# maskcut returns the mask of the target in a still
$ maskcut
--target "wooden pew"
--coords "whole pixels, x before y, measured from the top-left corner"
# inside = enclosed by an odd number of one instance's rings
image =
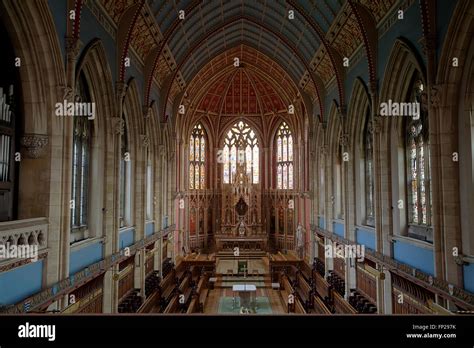
[[[287,309],[288,314],[289,313],[294,312],[294,302],[293,304],[289,303],[289,301],[290,295],[294,295],[294,290],[287,276],[283,274],[280,279],[281,293],[282,298],[283,302]]]
[[[332,314],[330,310],[328,309],[324,303],[317,295],[313,295],[313,302],[314,304],[313,309],[315,313],[320,314]]]
[[[296,297],[294,306],[295,308],[294,313],[297,314],[306,314],[307,312],[304,307],[303,303],[297,298]]]
[[[303,261],[301,264],[300,271],[308,283],[310,283],[312,280],[312,269],[310,265]]]
[[[208,295],[209,289],[206,287],[204,287],[199,294],[199,310],[202,314],[204,311]]]
[[[168,313],[175,313],[177,310],[179,302],[179,298],[178,295],[174,295],[163,312],[163,313],[167,314]]]
[[[326,280],[317,272],[313,272],[314,279],[316,292],[320,295],[321,298],[326,299],[330,301],[332,301],[332,292],[330,291],[330,287]]]
[[[300,273],[299,272],[296,279],[297,287],[296,291],[305,308],[308,312],[313,306],[313,302],[312,289],[311,287],[306,280],[304,276]]]
[[[356,309],[354,308],[346,301],[344,299],[337,291],[333,290],[333,296],[335,312],[339,314],[356,314],[358,313]]]
[[[144,301],[144,302],[140,308],[138,309],[137,313],[148,313],[152,312],[155,307],[159,304],[159,301],[161,297],[161,294],[159,290],[154,292]]]
[[[190,314],[195,313],[199,311],[199,297],[195,295],[192,299],[190,303],[186,312],[188,314]]]

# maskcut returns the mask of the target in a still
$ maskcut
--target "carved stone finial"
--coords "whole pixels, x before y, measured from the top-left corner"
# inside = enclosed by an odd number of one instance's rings
[[[347,133],[342,133],[344,134],[341,134],[339,138],[339,142],[341,146],[346,147],[349,145],[349,137]]]
[[[125,96],[127,90],[127,86],[125,83],[121,82],[117,82],[116,85],[116,94],[119,99],[122,100]]]
[[[326,156],[328,153],[328,146],[326,145],[324,145],[320,147],[320,154],[324,156]]]
[[[62,100],[72,100],[73,94],[73,88],[64,85],[60,85],[58,86],[57,87],[57,94],[59,99]]]
[[[65,41],[66,41],[66,52],[67,54],[72,56],[73,57],[77,57],[80,51],[81,46],[81,42],[77,38],[71,37],[67,37]]]
[[[112,120],[113,127],[114,129],[114,133],[118,135],[123,135],[125,130],[125,124],[124,120],[120,117],[113,117]]]
[[[145,148],[147,148],[149,145],[150,141],[148,135],[140,135],[141,145]]]
[[[368,126],[368,132],[373,135],[381,132],[381,121],[380,117],[374,117],[373,119],[369,121]]]
[[[143,106],[142,113],[143,111],[143,116],[146,120],[147,119],[151,117],[151,108],[148,106]]]
[[[440,104],[441,94],[441,88],[439,85],[435,85],[430,88],[429,94],[431,106],[435,107],[433,108],[438,108]]]
[[[20,141],[21,145],[26,149],[27,156],[34,159],[40,158],[43,154],[45,148],[49,141],[47,135],[33,134],[26,134],[21,137]]]

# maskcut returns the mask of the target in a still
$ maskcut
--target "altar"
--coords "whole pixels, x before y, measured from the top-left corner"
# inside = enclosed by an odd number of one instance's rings
[[[256,295],[257,289],[255,285],[251,284],[235,284],[232,289],[233,293],[233,305],[235,309],[236,299],[239,298],[240,300],[240,308],[246,310],[250,310],[254,312],[256,311]]]

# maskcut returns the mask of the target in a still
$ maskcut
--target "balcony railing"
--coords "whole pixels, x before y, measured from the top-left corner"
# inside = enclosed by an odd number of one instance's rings
[[[34,218],[32,219],[18,220],[14,221],[0,222],[0,244],[5,246],[9,245],[22,246],[20,245],[38,246],[38,251],[47,248],[47,244],[48,222],[47,218]]]

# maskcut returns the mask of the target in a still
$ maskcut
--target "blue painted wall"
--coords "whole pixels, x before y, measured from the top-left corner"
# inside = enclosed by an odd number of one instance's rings
[[[325,229],[325,220],[324,216],[319,216],[318,219],[318,227],[322,229]]]
[[[364,54],[357,63],[348,70],[345,81],[344,89],[345,91],[345,96],[347,104],[349,105],[355,81],[359,76],[367,87],[369,77],[368,76],[368,67],[366,55]],[[364,50],[364,48],[361,49]]]
[[[81,248],[71,252],[70,257],[70,261],[69,274],[71,275],[96,262],[100,261],[103,257],[103,245],[101,242],[97,242],[90,245]]]
[[[437,17],[436,21],[438,41],[437,54],[439,59],[443,48],[445,37],[447,33],[451,19],[453,13],[455,8],[458,1],[437,1]]]
[[[421,57],[422,48],[419,42],[423,35],[422,32],[420,8],[418,1],[415,1],[404,13],[404,20],[399,20],[382,36],[378,42],[377,76],[379,80],[379,88],[381,88],[386,67],[395,42],[397,38],[402,37],[410,41]]]
[[[434,258],[433,251],[429,249],[423,248],[407,242],[398,240],[395,239],[393,249],[394,247],[394,259],[401,262],[409,265],[429,274],[434,275]]]
[[[50,10],[54,23],[58,40],[60,44],[60,48],[64,60],[66,55],[65,48],[64,39],[66,36],[67,20],[69,17],[67,13],[67,1],[48,0],[48,6]]]
[[[134,227],[120,232],[119,239],[119,248],[122,249],[131,245],[134,243],[135,231]]]
[[[14,304],[40,291],[42,287],[43,267],[43,260],[39,260],[37,261],[0,274],[0,304],[5,305]]]
[[[344,237],[344,224],[339,222],[333,222],[333,232],[338,235],[342,237]]]
[[[82,11],[81,24],[80,39],[84,44],[81,48],[81,55],[83,51],[92,40],[98,38],[100,39],[104,47],[107,57],[107,61],[109,65],[114,83],[116,82],[117,78],[116,46],[116,44],[112,37],[109,34],[96,19],[90,10],[85,5]]]
[[[154,222],[148,222],[147,224],[146,222],[145,232],[146,236],[148,236],[154,233]]]
[[[374,250],[376,249],[375,244],[375,232],[371,230],[361,228],[357,227],[355,232],[356,234],[356,242]]]
[[[472,293],[474,293],[474,265],[472,262],[471,264],[463,266],[464,274],[464,288]]]

